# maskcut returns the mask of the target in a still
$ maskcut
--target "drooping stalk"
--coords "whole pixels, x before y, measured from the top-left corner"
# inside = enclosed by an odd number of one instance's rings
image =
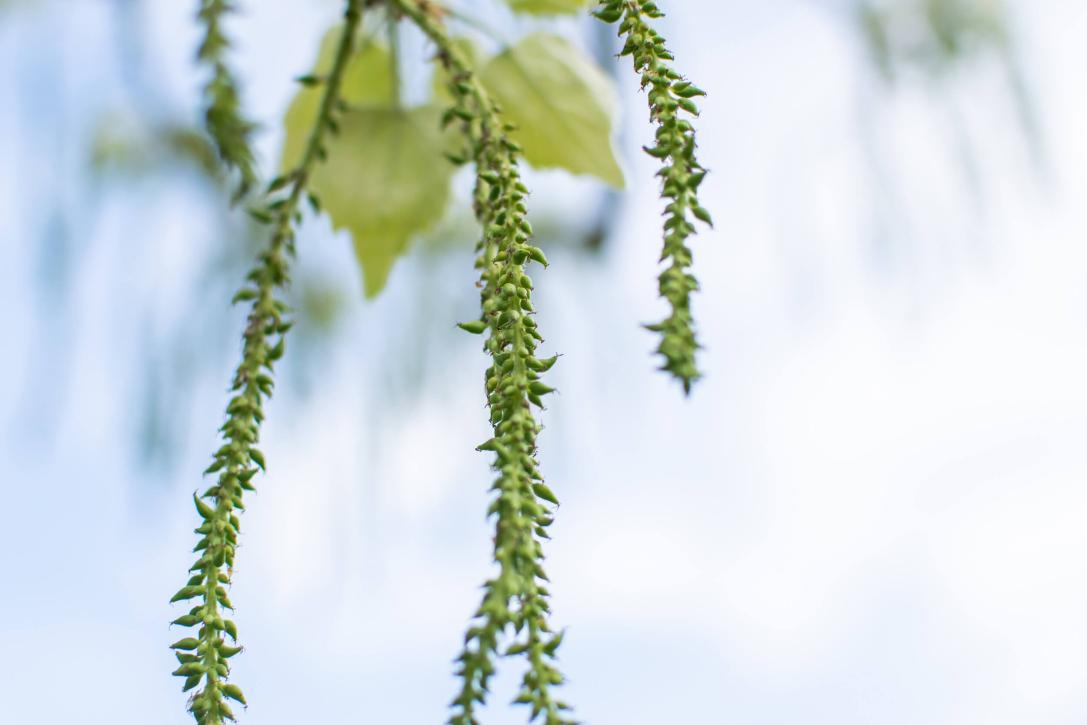
[[[256,126],[242,115],[238,84],[225,59],[230,43],[222,28],[224,18],[235,9],[232,0],[201,0],[198,14],[204,33],[197,54],[198,61],[210,69],[211,75],[203,90],[205,98],[205,124],[221,160],[228,169],[237,171],[239,177],[236,198],[244,197],[256,182],[255,157],[249,140]]]
[[[655,145],[644,150],[661,161],[662,198],[666,201],[662,261],[668,264],[659,277],[659,294],[669,302],[670,313],[664,320],[646,326],[661,337],[657,351],[664,359],[663,369],[680,381],[687,393],[700,376],[695,356],[699,348],[691,312],[691,296],[700,286],[691,272],[693,256],[687,240],[696,231],[694,219],[712,225],[711,215],[698,201],[698,189],[706,173],[696,159],[696,141],[693,126],[683,115],[698,116],[698,109],[693,99],[706,94],[685,79],[668,64],[674,59],[661,36],[648,22],[664,15],[653,0],[603,0],[594,14],[603,21],[618,24],[618,33],[626,40],[620,56],[629,55],[647,93],[651,119],[656,126]]]
[[[201,536],[196,548],[200,555],[190,570],[193,575],[171,601],[200,600],[189,612],[172,623],[197,628],[196,635],[172,644],[181,666],[173,674],[185,678],[185,692],[204,685],[189,701],[189,709],[200,725],[221,725],[226,719],[235,719],[227,698],[246,704],[241,689],[229,681],[229,659],[238,653],[236,624],[224,617],[224,609],[234,610],[226,591],[231,584],[244,492],[254,490],[252,479],[265,465],[264,456],[257,447],[265,400],[273,393],[272,366],[283,354],[284,337],[291,324],[284,318],[288,308],[277,296],[288,282],[290,258],[293,254],[295,228],[301,217],[300,207],[314,166],[324,158],[327,134],[335,132],[342,78],[361,16],[361,0],[348,0],[344,26],[331,72],[325,80],[322,102],[301,162],[294,170],[270,183],[271,200],[252,214],[271,226],[272,236],[234,301],[251,303],[243,338],[243,355],[231,384],[232,395],[221,431],[223,443],[205,474],[218,474],[217,482],[194,500],[202,522],[195,532]]]
[[[535,322],[531,296],[533,285],[525,269],[531,261],[547,266],[543,252],[531,243],[532,229],[526,217],[527,191],[519,172],[519,146],[508,137],[511,130],[443,26],[440,8],[425,0],[391,0],[436,45],[438,57],[448,75],[453,104],[445,115],[446,122],[459,122],[468,148],[458,162],[474,161],[477,175],[475,213],[484,230],[476,249],[481,291],[481,319],[460,325],[467,331],[486,335],[485,349],[492,360],[484,379],[493,437],[478,448],[494,453],[493,469],[497,472],[489,514],[495,518],[494,555],[499,574],[485,583],[483,599],[467,632],[465,646],[457,659],[461,688],[453,703],[449,725],[477,725],[477,706],[484,703],[502,639],[509,629],[525,636],[507,647],[505,655],[525,655],[529,665],[517,701],[531,707],[530,722],[542,717],[544,725],[570,725],[569,706],[553,697],[552,687],[564,681],[553,662],[562,636],[551,631],[541,540],[552,521],[551,505],[558,503],[539,472],[536,456],[539,425],[532,411],[552,389],[540,379],[557,358],[541,359],[536,356],[537,344],[543,340]]]

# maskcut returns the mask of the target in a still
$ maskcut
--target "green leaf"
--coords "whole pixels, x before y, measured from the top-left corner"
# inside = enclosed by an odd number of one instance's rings
[[[591,4],[593,0],[507,0],[515,12],[539,15],[573,14],[585,9]]]
[[[352,105],[392,105],[396,92],[393,87],[390,54],[384,47],[369,41],[357,49],[346,67],[342,83],[342,98]],[[286,133],[281,156],[280,168],[285,172],[291,170],[300,161],[309,137],[310,130],[317,116],[324,88],[319,84],[314,86],[300,88],[289,106],[284,119]],[[319,78],[330,71],[342,27],[336,26],[327,32],[322,42],[318,58],[312,77]]]
[[[480,71],[481,81],[501,106],[504,116],[518,127],[510,136],[523,147],[524,159],[537,168],[562,168],[576,174],[590,174],[617,188],[624,186],[623,174],[615,155],[612,140],[618,109],[617,94],[610,79],[586,54],[562,38],[551,34],[537,33],[526,37],[490,60]]]
[[[315,170],[312,183],[336,229],[347,229],[352,235],[357,258],[363,269],[365,295],[370,299],[381,291],[397,258],[404,254],[411,238],[433,227],[442,218],[450,195],[451,179],[455,170],[443,154],[450,149],[449,135],[440,130],[441,109],[435,106],[424,106],[410,109],[369,107],[346,111],[341,117],[341,134],[329,140],[329,160]]]

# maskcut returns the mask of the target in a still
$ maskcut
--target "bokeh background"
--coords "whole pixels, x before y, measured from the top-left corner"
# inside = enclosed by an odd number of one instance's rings
[[[689,400],[653,367],[653,338],[636,324],[662,314],[655,292],[658,210],[643,99],[625,65],[615,65],[624,111],[619,143],[629,183],[621,195],[557,172],[532,174],[534,214],[553,265],[538,277],[545,350],[562,353],[542,443],[543,470],[563,501],[548,550],[557,622],[569,630],[562,651],[568,698],[588,724],[1078,725],[1087,721],[1087,92],[1087,4],[1080,0],[675,0],[662,26],[687,73],[709,92],[699,124],[702,160],[713,172],[703,188],[718,225],[695,240],[706,377]],[[136,0],[6,0],[0,3],[0,482],[4,511],[0,528],[0,721],[11,725],[188,723],[172,663],[169,600],[190,562],[193,493],[215,441],[242,319],[227,303],[259,238],[227,204],[198,128],[200,75],[193,70],[194,4]],[[245,514],[234,600],[245,651],[234,672],[252,702],[242,723],[441,723],[455,686],[451,661],[489,565],[488,460],[472,448],[486,437],[479,342],[452,326],[473,316],[472,229],[454,216],[398,265],[383,296],[365,303],[348,240],[319,219],[305,225],[292,297],[300,316],[264,433],[270,468]],[[248,1],[232,27],[249,110],[265,125],[258,144],[269,169],[277,156],[292,77],[307,70],[337,2]],[[513,36],[543,26],[572,35],[607,62],[615,39],[591,22],[529,22],[467,0],[459,5]],[[487,725],[524,722],[527,712],[509,708],[520,670],[511,662],[497,683]],[[420,67],[425,45],[407,40],[404,67]]]

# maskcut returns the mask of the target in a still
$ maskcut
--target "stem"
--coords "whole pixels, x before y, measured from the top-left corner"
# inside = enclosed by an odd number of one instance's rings
[[[256,218],[272,225],[273,235],[234,301],[252,302],[244,333],[243,355],[232,382],[233,395],[227,407],[227,419],[221,429],[223,442],[206,473],[219,473],[218,482],[194,502],[203,522],[196,532],[202,536],[195,550],[202,552],[190,571],[198,571],[171,601],[202,599],[202,603],[173,623],[189,627],[199,626],[198,639],[186,638],[173,645],[181,665],[174,674],[186,678],[185,691],[204,683],[204,688],[193,696],[188,707],[200,725],[219,725],[235,716],[225,701],[226,697],[245,704],[244,694],[234,685],[226,684],[230,669],[227,660],[242,648],[226,645],[226,635],[237,641],[235,623],[224,618],[222,608],[233,609],[225,590],[231,584],[239,521],[235,511],[243,511],[242,494],[255,489],[251,482],[259,468],[264,469],[264,456],[257,448],[264,401],[272,395],[272,364],[282,356],[289,322],[282,319],[288,307],[275,296],[289,281],[289,258],[293,253],[294,225],[300,218],[299,204],[314,166],[325,157],[324,140],[334,129],[342,80],[361,15],[360,0],[348,0],[344,26],[332,70],[327,79],[318,116],[310,133],[302,160],[292,172],[271,182],[269,194],[289,186],[287,196],[268,203],[265,209],[251,211]]]

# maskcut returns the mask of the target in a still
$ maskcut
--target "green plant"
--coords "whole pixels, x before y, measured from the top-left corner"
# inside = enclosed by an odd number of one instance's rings
[[[697,193],[706,173],[696,159],[695,131],[684,115],[698,116],[698,107],[692,99],[705,94],[667,64],[674,59],[666,47],[664,39],[648,22],[663,15],[655,3],[638,0],[607,0],[596,14],[602,20],[619,23],[619,34],[626,40],[621,55],[629,55],[647,93],[651,119],[656,126],[656,144],[644,150],[661,161],[662,196],[667,199],[663,259],[667,264],[659,279],[660,294],[669,302],[671,313],[665,320],[647,327],[662,334],[658,352],[665,358],[664,369],[681,381],[687,393],[700,376],[695,359],[698,346],[691,316],[690,295],[698,289],[698,282],[690,272],[693,256],[686,241],[695,230],[694,219],[712,225],[711,215],[699,202]]]
[[[241,115],[238,86],[225,58],[229,43],[222,27],[223,21],[233,8],[229,0],[201,0],[198,17],[205,31],[198,52],[198,60],[210,69],[211,75],[204,87],[206,104],[205,117],[206,126],[222,160],[228,169],[237,171],[240,178],[236,198],[244,197],[256,181],[255,156],[250,145],[250,138],[256,126]]]
[[[196,630],[174,644],[185,691],[195,690],[188,707],[199,724],[215,725],[235,717],[228,700],[246,704],[241,690],[229,680],[229,659],[240,651],[236,626],[226,615],[243,497],[266,460],[257,447],[265,400],[273,391],[273,363],[281,356],[290,321],[278,293],[286,284],[304,197],[315,213],[328,213],[334,225],[351,231],[368,295],[377,294],[408,241],[442,217],[455,166],[474,166],[473,211],[483,231],[475,249],[481,301],[479,318],[459,326],[482,337],[490,361],[484,384],[494,436],[478,447],[493,455],[494,558],[499,572],[486,586],[457,661],[461,687],[452,704],[451,725],[474,725],[500,657],[524,656],[527,666],[516,702],[530,706],[530,718],[551,725],[572,724],[571,708],[552,692],[564,680],[554,663],[563,634],[552,629],[542,546],[558,500],[538,470],[536,409],[553,390],[542,378],[558,359],[536,354],[543,337],[533,317],[531,265],[548,266],[543,251],[533,244],[521,164],[563,168],[621,186],[623,177],[610,145],[613,116],[604,75],[577,49],[558,36],[534,33],[484,62],[471,42],[452,33],[450,24],[465,18],[433,0],[347,0],[343,23],[327,35],[314,70],[298,79],[302,87],[288,110],[281,172],[249,209],[254,218],[268,226],[270,240],[234,301],[249,304],[242,359],[235,373],[220,446],[207,472],[216,482],[194,501],[201,521],[192,576],[172,601],[197,601],[175,624]],[[687,244],[696,220],[710,221],[696,194],[705,173],[695,158],[695,135],[687,115],[698,114],[692,98],[703,94],[667,65],[672,57],[649,22],[662,14],[649,0],[608,0],[595,9],[598,19],[616,24],[648,97],[657,140],[646,152],[661,160],[662,196],[666,202],[660,292],[672,308],[669,317],[649,328],[659,333],[664,366],[688,390],[699,376],[689,295],[697,289]],[[254,126],[241,115],[238,90],[224,57],[228,44],[220,25],[230,6],[221,0],[202,0],[199,15],[207,33],[198,57],[213,72],[207,88],[207,125],[223,165],[238,172],[238,198],[247,198],[256,175],[249,139]],[[420,31],[435,49],[436,70],[431,102],[407,109],[400,101],[398,52],[381,46],[365,28],[373,21],[394,39],[401,23]],[[592,3],[583,0],[508,0],[514,11],[542,15],[582,12]]]

